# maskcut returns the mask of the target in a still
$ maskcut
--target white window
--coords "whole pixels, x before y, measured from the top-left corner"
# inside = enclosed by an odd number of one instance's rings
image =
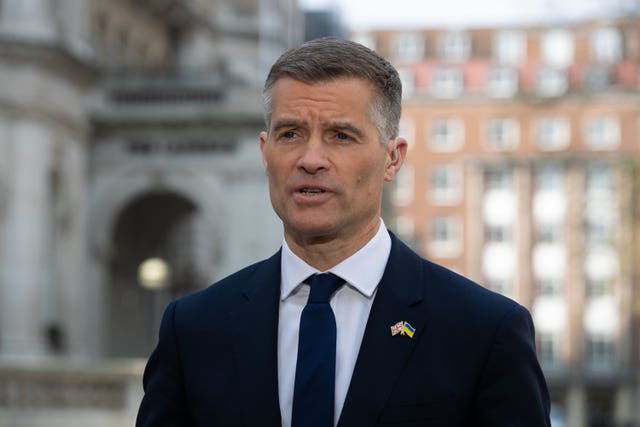
[[[400,206],[409,204],[413,200],[414,188],[414,170],[412,166],[406,163],[404,163],[396,177],[396,185],[392,196],[394,204]]]
[[[534,127],[534,139],[539,149],[547,151],[556,151],[566,149],[570,142],[570,125],[568,119],[559,117],[544,117],[536,120]]]
[[[455,164],[441,164],[439,165],[433,165],[429,173],[429,195],[432,202],[439,205],[448,205],[458,203],[460,200],[462,192],[462,170],[460,166]]]
[[[542,96],[558,96],[564,94],[568,88],[568,82],[567,73],[562,70],[550,68],[541,68],[537,74],[537,91]]]
[[[415,87],[415,78],[413,70],[404,68],[398,68],[398,74],[401,81],[402,87],[402,98],[407,99],[413,95]]]
[[[415,126],[414,121],[408,118],[402,118],[399,123],[399,135],[405,138],[408,142],[409,148],[412,148],[415,142]]]
[[[441,258],[449,258],[458,255],[461,247],[460,224],[457,218],[450,216],[434,217],[431,226],[431,238],[428,246],[428,250],[431,256]]]
[[[507,98],[516,94],[518,90],[518,74],[516,70],[511,68],[494,68],[488,71],[486,86],[488,94],[493,97],[502,98]]]
[[[599,116],[587,119],[584,126],[584,140],[587,147],[593,150],[609,150],[617,148],[620,143],[620,128],[618,118],[607,116]]]
[[[430,124],[427,132],[428,138],[428,146],[432,151],[443,152],[450,152],[459,150],[463,146],[465,137],[465,130],[463,120],[455,118],[447,118],[445,119],[436,119]]]
[[[365,46],[372,50],[376,51],[376,41],[375,37],[371,34],[366,32],[358,32],[351,37],[352,41],[356,42]]]
[[[524,33],[520,31],[510,30],[496,32],[493,39],[493,53],[495,61],[501,64],[518,65],[524,61],[526,52],[526,38]]]
[[[461,95],[463,91],[464,87],[463,75],[462,70],[453,68],[442,68],[434,70],[432,81],[432,91],[435,96],[445,98],[453,98]]]
[[[424,55],[424,37],[422,34],[414,33],[404,33],[402,34],[397,34],[393,41],[393,56],[400,61],[419,61],[423,59]]]
[[[412,217],[407,215],[398,215],[395,219],[395,229],[399,236],[404,239],[413,240],[414,238],[414,221]]]
[[[460,31],[454,31],[450,32],[441,33],[438,39],[438,50],[440,58],[447,61],[460,62],[467,60],[469,58],[471,49],[471,41],[468,34]]]
[[[573,62],[574,54],[574,41],[572,33],[570,31],[561,29],[554,29],[545,33],[542,38],[542,59],[545,64],[553,67],[564,68],[568,67]]]
[[[519,124],[517,120],[513,118],[495,118],[488,121],[486,128],[486,141],[489,148],[499,151],[510,151],[515,149],[519,143],[520,133]]]
[[[589,38],[590,51],[592,59],[596,62],[610,64],[622,60],[622,41],[621,36],[618,30],[614,28],[599,28],[592,31]]]

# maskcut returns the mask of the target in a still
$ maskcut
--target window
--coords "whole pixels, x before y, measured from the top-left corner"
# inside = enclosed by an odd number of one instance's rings
[[[568,81],[566,72],[557,69],[549,68],[543,68],[538,71],[537,76],[536,88],[539,95],[547,97],[555,96],[559,96],[565,93],[568,89]]]
[[[602,193],[611,194],[615,188],[614,181],[613,171],[610,166],[600,163],[594,163],[589,165],[586,172],[586,191],[589,193]]]
[[[512,118],[497,118],[488,120],[486,128],[486,141],[489,148],[499,151],[508,151],[513,150],[519,145],[519,124],[517,120]]]
[[[560,279],[554,278],[538,278],[537,281],[538,291],[541,296],[558,296],[560,293],[562,284]]]
[[[535,228],[535,235],[537,243],[558,243],[562,241],[563,230],[561,224],[546,224],[538,223]]]
[[[485,227],[485,241],[488,243],[498,243],[505,242],[510,240],[510,228],[503,225],[491,225],[487,224]]]
[[[399,123],[399,135],[407,139],[410,149],[415,141],[415,126],[413,120],[406,118],[402,118]]]
[[[463,146],[465,137],[465,130],[463,120],[455,118],[445,118],[443,119],[436,119],[431,123],[427,133],[428,135],[428,146],[432,151],[443,152],[450,152],[459,150]]]
[[[505,279],[491,278],[493,279],[485,279],[485,287],[495,292],[502,294],[508,294],[509,290],[509,282]]]
[[[398,74],[401,81],[402,87],[402,98],[407,99],[413,95],[415,87],[415,78],[414,73],[412,69],[408,69],[398,68]]]
[[[568,147],[570,140],[570,127],[569,122],[566,118],[554,117],[544,117],[536,120],[534,127],[534,139],[539,149],[546,151],[556,151],[565,149]]]
[[[410,164],[405,163],[398,173],[396,180],[396,185],[393,194],[393,202],[397,205],[406,205],[412,202],[414,190],[414,173],[413,168]]]
[[[445,98],[453,98],[462,94],[464,88],[463,75],[462,70],[453,68],[441,68],[434,71],[432,81],[432,91],[435,96]]]
[[[520,31],[510,30],[496,32],[493,41],[493,53],[495,61],[500,64],[517,65],[523,62],[526,55],[526,38],[524,33]]]
[[[612,225],[607,222],[603,221],[586,221],[585,228],[585,238],[587,242],[592,245],[597,244],[603,244],[612,243],[614,239],[614,231]]]
[[[587,362],[592,369],[601,370],[605,370],[613,367],[614,357],[614,347],[613,338],[607,334],[589,334],[587,338]]]
[[[540,332],[538,340],[538,354],[541,364],[545,366],[550,366],[557,365],[559,361],[559,357],[558,340],[556,335],[552,333],[546,332]]]
[[[488,95],[498,98],[507,98],[516,94],[518,90],[518,74],[515,69],[507,68],[494,68],[489,71],[487,78],[486,87]]]
[[[432,222],[430,227],[431,233],[431,239],[428,246],[428,250],[431,256],[441,258],[449,258],[457,255],[460,250],[460,228],[459,221],[454,217],[447,216],[445,217],[435,217]]]
[[[574,52],[574,40],[570,31],[561,29],[554,29],[545,33],[542,38],[542,59],[545,64],[553,67],[564,68],[568,67],[573,62]]]
[[[552,163],[548,163],[536,166],[534,173],[535,175],[535,186],[537,191],[562,191],[564,187],[564,179],[565,175],[563,169],[560,165]]]
[[[620,129],[618,120],[615,117],[601,116],[589,118],[585,123],[584,130],[585,145],[592,150],[609,150],[617,148],[620,142]]]
[[[424,56],[424,36],[416,33],[405,33],[396,35],[393,42],[393,56],[400,61],[409,61],[409,62],[422,60]]]
[[[466,33],[457,31],[455,32],[446,32],[441,34],[438,40],[438,50],[440,58],[447,61],[460,62],[467,60],[470,56],[471,42],[469,35]]]
[[[462,178],[462,172],[460,166],[452,164],[433,165],[430,173],[429,186],[430,198],[433,203],[441,205],[444,204],[454,204],[459,202],[461,196]]]
[[[591,57],[595,62],[609,64],[617,62],[622,59],[622,41],[621,36],[618,30],[614,28],[599,28],[592,31],[589,38],[589,42]]]
[[[586,290],[586,296],[590,298],[604,296],[608,294],[609,292],[608,280],[600,278],[586,278],[586,282],[585,286]]]
[[[605,66],[601,66],[599,67],[590,67],[585,71],[584,78],[584,84],[586,88],[591,89],[603,89],[609,87],[613,82],[612,70]]]
[[[364,32],[360,32],[355,34],[352,38],[352,40],[358,43],[363,45],[368,48],[375,51],[376,49],[376,40],[374,36],[372,34]]]
[[[511,189],[512,183],[512,174],[511,170],[505,167],[497,166],[495,167],[491,167],[486,169],[484,173],[485,186],[487,191],[494,190],[504,190]]]
[[[414,239],[414,221],[411,216],[403,215],[398,215],[395,219],[395,229],[398,234],[401,238],[406,239],[410,241]]]

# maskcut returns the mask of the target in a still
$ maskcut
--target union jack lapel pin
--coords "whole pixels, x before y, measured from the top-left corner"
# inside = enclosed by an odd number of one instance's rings
[[[398,334],[402,335],[406,335],[412,338],[415,332],[415,328],[408,322],[404,321],[400,321],[390,327],[391,331],[391,335],[394,336]]]

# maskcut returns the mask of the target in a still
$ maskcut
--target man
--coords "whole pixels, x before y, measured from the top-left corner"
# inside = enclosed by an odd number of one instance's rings
[[[518,304],[419,257],[387,230],[380,217],[383,184],[394,179],[406,157],[407,143],[398,133],[401,105],[401,87],[397,71],[379,55],[356,43],[333,39],[317,39],[284,53],[272,67],[264,88],[266,131],[260,134],[260,146],[273,208],[284,223],[284,240],[281,250],[271,258],[246,268],[200,292],[170,303],[162,320],[159,343],[149,360],[144,376],[145,394],[138,417],[137,426],[296,426],[317,425],[361,426],[384,425],[423,426],[549,426],[549,397],[536,357],[532,321],[527,311]]]

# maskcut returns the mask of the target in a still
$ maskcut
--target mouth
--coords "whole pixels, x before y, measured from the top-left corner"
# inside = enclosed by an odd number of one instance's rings
[[[324,189],[318,188],[302,188],[298,190],[298,193],[308,196],[313,196],[322,194],[326,192]]]

